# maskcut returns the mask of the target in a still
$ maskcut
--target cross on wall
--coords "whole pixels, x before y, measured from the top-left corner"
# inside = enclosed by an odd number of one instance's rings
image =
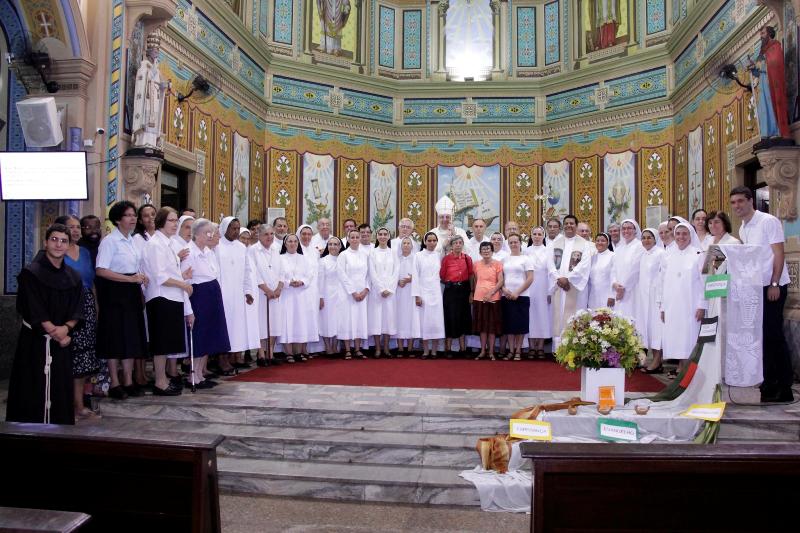
[[[39,29],[41,34],[45,37],[51,37],[51,28],[54,29],[54,23],[51,15],[44,11],[40,11],[33,17],[38,24]]]

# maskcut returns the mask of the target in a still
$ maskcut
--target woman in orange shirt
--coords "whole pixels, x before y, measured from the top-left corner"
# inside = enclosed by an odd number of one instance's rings
[[[482,259],[474,264],[474,291],[472,296],[473,314],[473,328],[476,334],[480,334],[481,344],[481,350],[476,360],[484,358],[488,342],[489,359],[495,360],[494,352],[495,336],[502,334],[502,319],[500,305],[500,292],[504,283],[503,266],[501,262],[492,258],[493,248],[490,242],[480,243],[479,252]]]

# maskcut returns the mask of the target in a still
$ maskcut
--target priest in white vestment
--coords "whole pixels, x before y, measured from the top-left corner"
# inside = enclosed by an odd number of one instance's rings
[[[318,254],[321,254],[326,248],[328,241],[332,235],[331,221],[327,218],[320,218],[317,222],[318,233],[314,234],[311,243],[312,247],[317,250]]]
[[[563,226],[564,234],[547,244],[548,252],[548,276],[550,284],[550,292],[552,296],[552,319],[553,351],[557,349],[563,331],[568,321],[577,310],[585,308],[587,304],[588,293],[585,289],[589,279],[591,263],[589,249],[593,245],[576,234],[578,219],[573,215],[564,216]]]
[[[481,218],[477,218],[473,220],[472,227],[472,236],[465,244],[465,252],[472,258],[473,262],[481,260],[479,249],[480,243],[485,242],[489,242],[490,238],[486,233],[486,228],[487,228],[485,220]]]
[[[442,256],[449,252],[450,246],[450,238],[455,235],[462,236],[463,242],[467,242],[468,238],[464,230],[453,225],[453,218],[455,206],[454,202],[448,196],[442,196],[437,203],[435,207],[437,214],[437,219],[438,223],[437,227],[430,229],[428,233],[433,233],[437,236],[438,242],[435,250]]]
[[[398,236],[392,239],[390,247],[395,252],[398,257],[402,255],[402,240],[406,238],[410,238],[416,250],[415,251],[419,249],[419,242],[414,239],[413,234],[415,226],[413,221],[408,218],[402,218],[398,223]]]
[[[280,296],[284,285],[280,275],[280,252],[274,248],[275,235],[274,228],[270,225],[264,224],[259,226],[257,232],[258,242],[248,249],[248,257],[252,270],[252,274],[260,291],[258,300],[259,316],[259,335],[262,347],[259,351],[257,365],[266,367],[274,358],[274,350],[277,339],[284,327],[285,318],[282,308]]]

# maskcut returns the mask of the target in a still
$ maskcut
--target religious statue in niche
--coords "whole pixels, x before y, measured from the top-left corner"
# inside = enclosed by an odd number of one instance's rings
[[[163,140],[162,123],[165,95],[169,84],[162,81],[158,66],[158,61],[160,42],[160,36],[151,33],[147,38],[146,56],[142,60],[136,75],[133,112],[131,128],[132,132],[132,147],[154,149],[159,151],[163,149]]]
[[[748,65],[752,80],[753,96],[756,109],[756,115],[762,140],[758,147],[766,147],[779,144],[793,144],[788,123],[789,114],[787,101],[785,68],[783,47],[780,42],[775,39],[776,32],[773,26],[765,26],[760,31],[760,48],[754,60],[750,59]]]
[[[589,53],[612,47],[618,44],[628,41],[628,0],[581,0],[581,28],[584,39],[585,52]]]
[[[316,0],[316,10],[318,19],[320,23],[320,32],[318,44],[320,50],[326,53],[334,55],[341,55],[346,48],[343,49],[343,40],[344,32],[350,17],[351,11],[351,7],[350,0]]]

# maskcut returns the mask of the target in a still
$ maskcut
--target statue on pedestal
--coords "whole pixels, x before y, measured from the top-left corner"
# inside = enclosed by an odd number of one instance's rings
[[[342,31],[347,23],[351,10],[351,5],[349,0],[316,0],[322,31],[320,47],[324,52],[336,55],[341,54],[341,45]]]
[[[791,139],[791,135],[788,123],[788,112],[784,58],[783,48],[780,42],[775,39],[776,32],[773,26],[765,26],[760,30],[761,42],[760,51],[754,61],[750,60],[748,65],[752,78],[753,95],[761,138],[765,140],[774,138]],[[776,144],[773,140],[767,144]]]
[[[165,95],[168,86],[168,82],[162,82],[158,66],[160,39],[156,34],[150,34],[147,38],[146,52],[136,75],[133,117],[131,126],[132,132],[132,148],[148,148],[163,151],[163,140],[162,123]]]

